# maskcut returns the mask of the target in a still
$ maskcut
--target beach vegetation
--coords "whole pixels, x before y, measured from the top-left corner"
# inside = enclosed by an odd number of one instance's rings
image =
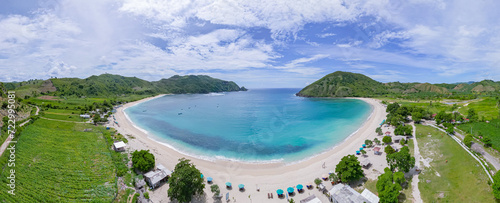
[[[210,186],[212,194],[213,193],[214,193],[214,197],[219,197],[220,195],[220,189],[218,185],[216,184],[214,184]]]
[[[402,186],[398,183],[394,181],[394,173],[389,168],[385,168],[384,173],[379,176],[376,184],[376,188],[380,199],[380,203],[396,203],[399,201],[398,198],[399,195],[401,190],[402,190]],[[398,180],[399,182],[399,178],[398,176]]]
[[[368,139],[366,141],[365,139],[365,144],[367,147],[371,147],[373,145],[373,141]]]
[[[374,138],[373,142],[374,142],[378,145],[380,145],[381,142],[380,141],[378,138]]]
[[[382,128],[381,127],[377,127],[375,131],[378,135],[382,135],[383,133]]]
[[[132,159],[133,167],[138,170],[142,172],[146,172],[154,168],[155,164],[155,158],[153,154],[148,151],[150,150],[141,150],[139,151],[137,150],[132,153]]]
[[[415,166],[415,158],[409,153],[409,149],[408,146],[403,146],[400,151],[391,154],[387,154],[386,160],[391,170],[393,170],[393,171],[397,169],[398,171],[409,172],[409,170]]]
[[[360,150],[361,154],[363,154],[364,157],[367,153],[366,150],[362,149],[364,150]]]
[[[384,148],[384,152],[388,155],[391,154],[395,152],[395,150],[392,146],[388,145]]]
[[[193,195],[199,195],[203,194],[203,190],[205,187],[204,180],[201,176],[201,172],[196,168],[194,164],[190,163],[190,160],[181,157],[175,167],[171,177],[168,182],[169,184],[168,195],[171,201],[174,201],[174,199],[181,203],[186,203],[192,200]]]
[[[392,142],[392,138],[389,136],[384,136],[382,140],[382,142],[385,142],[383,143],[388,144]]]
[[[413,129],[411,125],[404,125],[398,124],[394,131],[395,136],[396,135],[403,135],[408,136],[412,134]]]
[[[292,197],[289,201],[289,203],[295,203],[295,201]]]
[[[145,192],[144,194],[143,192],[144,198],[149,199],[150,199],[149,193],[147,192]]]
[[[322,180],[320,178],[316,178],[314,181],[314,182],[318,187],[322,182]]]
[[[336,183],[339,182],[340,179],[338,175],[334,173],[330,173],[329,175],[329,179],[332,183]]]
[[[400,143],[403,147],[407,142],[407,140],[403,138],[403,139],[400,140]]]
[[[351,154],[351,155],[344,156],[341,160],[337,165],[335,171],[340,178],[342,182],[349,182],[357,180],[363,177],[364,177],[363,171],[359,161],[357,157],[356,156]]]

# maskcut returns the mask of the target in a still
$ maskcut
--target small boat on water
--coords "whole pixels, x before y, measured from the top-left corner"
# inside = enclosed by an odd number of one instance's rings
[[[178,115],[182,115],[182,113],[178,113]]]

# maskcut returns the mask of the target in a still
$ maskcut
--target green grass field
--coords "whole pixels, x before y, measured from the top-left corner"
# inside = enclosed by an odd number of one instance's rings
[[[471,129],[472,131],[472,135],[475,135],[482,134],[483,137],[487,137],[491,139],[492,143],[492,147],[497,150],[500,150],[500,119],[494,119],[496,120],[491,120],[489,123],[483,122],[468,123],[457,126],[459,129],[466,133],[471,134]]]
[[[481,100],[475,102],[471,102],[470,104],[459,109],[459,112],[465,115],[467,115],[467,111],[471,108],[473,108],[478,114],[479,118],[483,118],[486,120],[496,119],[499,118],[499,109],[497,106],[497,101],[492,97],[486,97]]]
[[[75,110],[59,109],[49,109],[45,111],[43,117],[53,119],[60,120],[73,121],[80,122],[84,122],[88,120],[89,119],[85,119],[81,118],[79,112]]]
[[[431,159],[430,163],[430,167],[426,167],[419,176],[419,188],[423,202],[495,202],[491,187],[488,183],[489,178],[477,161],[470,156],[464,149],[451,138],[440,131],[429,126],[417,125],[416,137],[417,137],[421,155],[428,161]]]
[[[8,194],[7,178],[10,168],[5,166],[9,153],[4,153],[0,159],[0,164],[3,168],[0,175],[0,202],[110,202],[116,194],[116,180],[115,167],[108,146],[102,133],[103,128],[85,124],[80,124],[39,119],[32,124],[26,127],[19,138],[16,146],[15,173],[16,181],[15,196]],[[82,130],[92,128],[89,133]]]

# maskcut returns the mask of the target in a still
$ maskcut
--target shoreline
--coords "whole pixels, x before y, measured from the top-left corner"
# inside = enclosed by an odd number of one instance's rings
[[[349,98],[362,100],[371,106],[371,112],[365,121],[357,130],[340,142],[331,148],[301,160],[291,162],[287,163],[282,161],[273,163],[251,163],[243,161],[234,161],[217,159],[213,161],[209,161],[181,153],[152,139],[149,135],[136,126],[129,120],[124,112],[124,109],[146,101],[164,96],[159,94],[158,96],[144,99],[125,104],[121,107],[117,108],[115,115],[116,121],[121,125],[118,127],[113,124],[107,125],[116,129],[120,133],[124,135],[132,135],[136,139],[130,139],[127,147],[130,152],[137,150],[148,150],[155,155],[156,164],[163,164],[168,169],[173,170],[179,159],[184,157],[191,160],[202,173],[207,177],[213,177],[215,184],[224,185],[225,182],[231,182],[235,185],[241,182],[247,186],[247,191],[236,194],[237,199],[248,198],[249,195],[262,196],[262,201],[278,201],[281,199],[266,199],[263,193],[265,191],[274,192],[278,189],[285,189],[290,186],[312,182],[316,178],[320,177],[331,170],[335,170],[335,167],[342,157],[354,153],[364,142],[364,140],[377,137],[381,140],[381,137],[376,135],[375,130],[384,119],[386,115],[385,108],[378,100],[370,98]],[[369,158],[373,166],[367,170],[364,169],[366,176],[369,178],[377,177],[371,173],[383,172],[383,170],[387,165],[385,161],[385,155],[380,155],[376,156],[369,152]],[[166,199],[166,188],[168,188],[168,183],[157,190],[154,191],[153,200],[159,200]],[[318,190],[308,190],[305,194],[298,194],[293,198],[307,197],[307,192],[314,193]],[[222,187],[220,192],[230,192],[227,189]],[[205,192],[211,194],[209,187],[206,187]],[[357,156],[360,160],[364,159],[363,156]],[[259,188],[261,192],[256,192],[256,188]],[[317,196],[322,195],[318,192]]]

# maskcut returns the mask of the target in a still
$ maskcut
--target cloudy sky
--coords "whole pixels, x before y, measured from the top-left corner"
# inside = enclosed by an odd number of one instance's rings
[[[42,79],[53,77],[84,77],[105,73],[133,76],[148,80],[156,80],[174,75],[202,74],[233,81],[250,88],[271,87],[303,87],[327,74],[338,70],[362,73],[382,82],[398,81],[405,82],[444,82],[477,81],[484,79],[500,80],[500,2],[495,0],[458,0],[454,1],[434,0],[409,0],[404,2],[397,0],[199,0],[67,0],[0,0],[0,81],[17,81],[35,78]]]

